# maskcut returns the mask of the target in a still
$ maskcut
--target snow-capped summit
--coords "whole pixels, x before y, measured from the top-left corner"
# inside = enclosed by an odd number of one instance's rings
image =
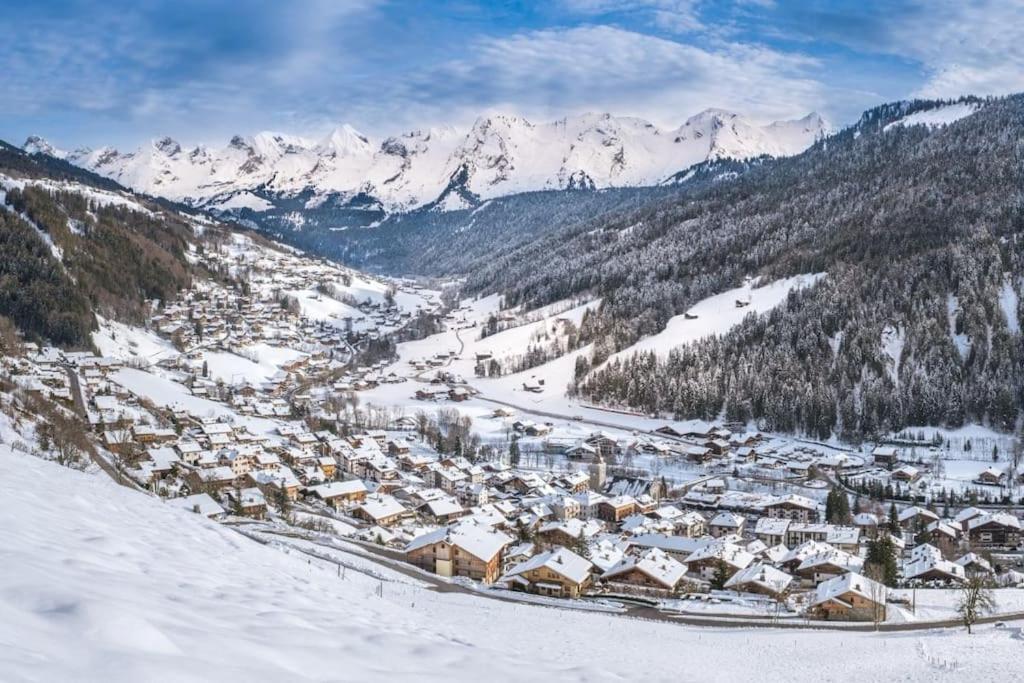
[[[365,156],[372,155],[373,149],[368,138],[349,125],[346,124],[335,129],[316,146],[316,151],[332,158]]]
[[[273,132],[234,136],[223,149],[185,148],[169,137],[160,138],[134,152],[122,153],[107,148],[66,155],[36,136],[25,142],[26,151],[59,156],[116,180],[136,190],[201,205],[220,205],[228,196],[257,189],[268,195],[291,196],[310,189],[317,197],[335,193],[351,196],[361,194],[380,202],[390,212],[431,205],[445,210],[503,195],[536,190],[587,189],[658,184],[682,170],[709,159],[791,155],[801,152],[829,129],[827,123],[814,112],[801,119],[760,125],[732,111],[708,108],[673,130],[664,130],[643,119],[592,112],[544,123],[534,123],[520,116],[495,114],[479,117],[467,131],[448,127],[412,131],[375,140],[344,124],[317,141]]]
[[[27,138],[22,147],[24,151],[30,154],[43,154],[63,159],[64,153],[56,149],[53,145],[43,138],[35,135],[32,135]]]

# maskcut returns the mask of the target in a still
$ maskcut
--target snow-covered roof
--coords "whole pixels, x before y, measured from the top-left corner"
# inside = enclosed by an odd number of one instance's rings
[[[760,563],[749,566],[736,572],[724,585],[724,587],[741,590],[747,586],[754,585],[771,591],[775,593],[782,593],[787,589],[793,579],[790,575],[767,564]]]
[[[810,603],[813,606],[837,599],[846,594],[851,592],[869,601],[878,601],[884,604],[887,591],[885,586],[858,573],[850,572],[843,575],[829,579],[819,584]]]
[[[518,576],[530,571],[544,567],[555,572],[576,583],[582,583],[588,577],[593,566],[591,562],[568,549],[563,547],[559,547],[550,551],[535,556],[518,565],[508,572],[508,577]]]
[[[780,505],[788,505],[805,508],[811,510],[817,510],[818,504],[813,500],[809,498],[795,494],[789,494],[784,496],[778,497],[768,502],[764,507],[772,507]]]
[[[725,511],[720,512],[711,520],[710,525],[723,527],[738,528],[745,523],[745,518],[740,515]]]
[[[323,499],[344,495],[350,495],[368,491],[365,485],[361,480],[356,479],[347,481],[336,481],[312,487],[308,490]]]
[[[443,527],[415,538],[406,547],[406,553],[444,541],[484,561],[489,561],[513,540],[510,536],[485,526],[472,523],[463,523],[448,527]]]
[[[929,544],[923,544],[911,550],[911,559],[902,564],[902,572],[904,579],[912,579],[931,572],[936,572],[948,578],[961,580],[965,578],[965,572],[963,566],[943,558],[940,550]]]
[[[708,559],[720,560],[733,567],[742,568],[749,566],[754,560],[753,556],[740,546],[727,542],[713,542],[697,550],[686,559],[687,564]]]
[[[184,497],[167,499],[167,504],[177,508],[199,513],[205,516],[213,516],[226,513],[223,507],[218,503],[207,493],[200,493]]]
[[[367,497],[365,501],[361,504],[359,509],[375,520],[384,519],[396,515],[404,513],[406,509],[400,502],[390,495],[384,494],[376,494]]]
[[[657,548],[651,548],[638,557],[630,556],[625,557],[616,565],[604,573],[603,578],[607,579],[627,573],[635,569],[667,588],[674,588],[686,573],[687,567]]]
[[[1003,526],[1019,530],[1021,527],[1020,519],[1013,515],[1001,512],[986,514],[972,518],[968,522],[968,529],[973,529],[986,524],[993,523]]]

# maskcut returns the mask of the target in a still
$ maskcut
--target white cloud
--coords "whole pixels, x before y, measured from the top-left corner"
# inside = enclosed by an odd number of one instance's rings
[[[704,27],[699,18],[698,7],[700,0],[564,0],[563,4],[571,11],[589,16],[628,15],[639,13],[647,14],[652,24],[666,31],[677,33],[685,33],[699,30]]]
[[[762,46],[724,43],[712,50],[608,26],[589,26],[567,29],[547,29],[479,41],[468,53],[474,57],[449,62],[417,74],[403,85],[397,99],[412,99],[427,107],[434,101],[457,105],[468,112],[509,106],[516,112],[539,119],[588,109],[643,116],[663,125],[677,125],[688,116],[709,107],[728,107],[765,120],[802,115],[825,104],[824,87],[809,74],[818,66],[816,61],[803,55],[782,53]]]
[[[893,27],[894,48],[922,62],[928,70],[928,78],[915,94],[926,97],[951,97],[963,94],[1004,94],[1024,90],[1024,3],[996,1],[939,3],[922,5],[917,20],[904,22]]]

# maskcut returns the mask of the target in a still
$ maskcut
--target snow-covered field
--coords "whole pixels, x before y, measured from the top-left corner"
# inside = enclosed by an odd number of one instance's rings
[[[925,125],[931,128],[947,125],[976,112],[980,107],[974,104],[966,103],[954,103],[914,113],[886,125],[884,130],[888,130],[896,126]]]
[[[970,638],[959,629],[888,634],[688,627],[498,601],[467,595],[433,593],[410,581],[383,581],[349,570],[342,580],[335,566],[259,544],[211,522],[94,476],[71,471],[0,447],[0,525],[5,531],[0,553],[0,676],[6,681],[95,681],[460,680],[697,680],[765,680],[810,681],[939,680],[1005,681],[1024,646],[1016,628],[978,627]]]
[[[275,431],[278,426],[272,420],[239,415],[225,404],[192,395],[184,385],[150,373],[128,368],[117,371],[111,375],[112,381],[120,385],[138,397],[150,400],[157,406],[188,411],[192,414],[201,417],[225,417],[243,424],[254,433],[265,434]]]
[[[154,363],[162,359],[176,357],[178,353],[169,341],[152,332],[98,316],[99,328],[92,336],[93,342],[103,356]]]
[[[626,357],[641,351],[653,351],[660,356],[665,356],[674,348],[706,337],[724,334],[737,325],[750,313],[760,314],[769,311],[782,303],[791,291],[812,286],[825,276],[825,272],[799,275],[758,286],[752,282],[707,298],[694,305],[686,314],[672,317],[662,332],[642,339],[631,347],[620,352],[613,357]],[[736,302],[747,302],[746,306],[738,307]],[[687,320],[687,315],[696,317]]]

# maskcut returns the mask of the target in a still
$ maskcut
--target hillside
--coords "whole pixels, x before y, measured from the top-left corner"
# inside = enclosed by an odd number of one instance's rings
[[[497,249],[467,280],[468,291],[504,291],[507,304],[542,305],[584,293],[603,298],[601,310],[583,320],[580,341],[596,344],[591,362],[577,366],[578,377],[648,335],[656,334],[699,301],[738,286],[745,277],[761,276],[765,281],[802,274],[828,273],[818,286],[790,296],[786,305],[761,318],[751,317],[724,337],[698,342],[659,361],[649,354],[613,363],[586,377],[579,389],[588,400],[706,419],[759,420],[763,428],[856,438],[905,425],[984,422],[1003,429],[1013,428],[1021,403],[1020,290],[1024,269],[1020,253],[1022,97],[987,103],[905,103],[869,110],[858,124],[792,158],[768,161],[733,179],[705,185],[685,194],[560,230],[525,245]],[[931,112],[932,122],[914,125],[923,112]]]
[[[6,681],[105,681],[217,679],[226,681],[357,680],[397,675],[406,680],[486,679],[501,681],[556,677],[562,680],[676,680],[681,669],[695,676],[712,666],[717,677],[741,679],[754,667],[768,680],[851,680],[849,662],[857,662],[856,680],[877,680],[898,670],[905,681],[933,681],[937,668],[968,674],[975,680],[999,680],[1020,646],[1014,630],[980,626],[970,639],[953,630],[884,634],[813,631],[706,629],[428,591],[408,576],[338,553],[357,568],[340,573],[338,566],[254,542],[228,528],[105,480],[13,452],[0,442],[0,522],[5,530],[0,578],[0,661]],[[721,656],[739,640],[743,643],[743,657]]]
[[[106,179],[54,158],[28,154],[3,143],[0,148],[0,236],[5,255],[0,266],[0,315],[9,318],[28,335],[68,346],[89,346],[89,335],[95,327],[94,311],[108,317],[137,322],[144,320],[146,300],[166,300],[189,283],[193,269],[186,258],[189,246],[197,242],[192,218],[165,204],[137,196]]]

